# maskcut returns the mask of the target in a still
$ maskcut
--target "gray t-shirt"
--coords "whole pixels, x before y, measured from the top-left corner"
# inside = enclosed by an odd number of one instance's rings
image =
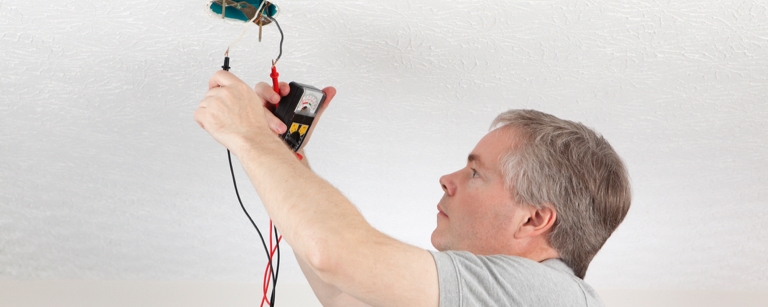
[[[439,281],[440,295],[440,307],[506,306],[579,306],[600,307],[604,306],[595,291],[581,279],[577,277],[569,267],[558,259],[550,259],[539,263],[526,258],[502,255],[486,256],[478,256],[468,252],[458,251],[437,252],[431,251],[436,263]]]

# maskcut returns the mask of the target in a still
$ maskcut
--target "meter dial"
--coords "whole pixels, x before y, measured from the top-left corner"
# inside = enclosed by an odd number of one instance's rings
[[[312,116],[316,113],[319,104],[323,96],[323,92],[304,88],[306,89],[302,96],[294,111],[296,113]]]
[[[304,95],[304,97],[302,97],[302,100],[299,105],[300,110],[312,110],[316,108],[317,100],[317,98],[312,95]]]

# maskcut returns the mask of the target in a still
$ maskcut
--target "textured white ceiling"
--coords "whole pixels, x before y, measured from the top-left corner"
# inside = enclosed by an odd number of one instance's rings
[[[496,114],[509,108],[535,108],[594,127],[609,139],[628,164],[634,187],[634,203],[626,220],[594,261],[586,280],[600,288],[693,288],[768,289],[768,199],[764,188],[768,182],[768,12],[765,1],[505,1],[394,0],[390,1],[276,1],[282,11],[278,17],[286,35],[283,59],[278,64],[282,80],[336,86],[339,92],[317,130],[307,152],[316,171],[350,196],[371,223],[397,238],[427,248],[436,215],[435,205],[442,193],[437,181],[440,175],[459,169]],[[242,25],[210,17],[204,1],[0,1],[0,279],[259,280],[265,261],[257,236],[236,204],[224,150],[196,125],[192,114],[207,88],[207,79],[222,65],[224,49],[241,33]],[[271,26],[264,28],[264,42],[257,43],[255,27],[231,52],[233,72],[251,83],[268,80],[270,61],[277,53],[278,32]],[[243,198],[264,229],[268,220],[242,172],[238,171]],[[284,282],[303,282],[296,264],[289,261],[282,269]]]

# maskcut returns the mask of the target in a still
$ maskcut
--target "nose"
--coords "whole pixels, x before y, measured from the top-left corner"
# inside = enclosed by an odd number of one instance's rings
[[[450,174],[444,175],[440,177],[439,181],[443,190],[448,196],[452,196],[455,194],[456,190],[456,184],[454,180],[452,175],[456,174],[454,173]]]

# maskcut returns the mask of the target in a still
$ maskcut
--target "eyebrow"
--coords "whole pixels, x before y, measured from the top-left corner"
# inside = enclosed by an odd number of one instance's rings
[[[478,164],[480,168],[482,168],[487,169],[483,163],[478,155],[473,154],[469,154],[467,159],[469,163],[470,162],[474,162]]]

